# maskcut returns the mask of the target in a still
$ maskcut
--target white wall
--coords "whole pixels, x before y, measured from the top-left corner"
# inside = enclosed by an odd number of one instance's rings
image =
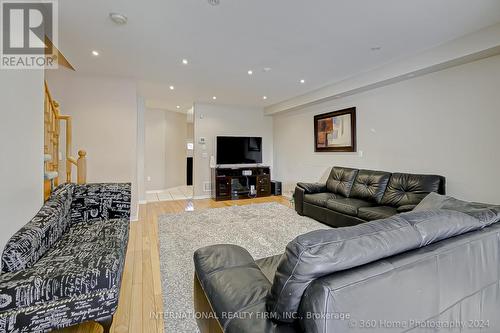
[[[186,185],[186,173],[187,153],[186,149],[187,131],[187,119],[186,114],[175,112],[167,111],[166,116],[166,188],[170,188],[183,185]]]
[[[41,207],[43,202],[43,157],[44,147],[43,128],[44,124],[43,111],[43,70],[2,70],[0,76],[0,99],[1,103],[0,140],[0,187],[0,210],[1,214],[0,223],[0,252],[2,251],[8,239],[34,216]]]
[[[177,112],[155,109],[147,109],[146,114],[146,124],[145,163],[146,177],[151,177],[151,180],[146,180],[146,191],[161,190],[184,185],[186,184],[186,160],[187,156],[186,147],[186,141],[188,137],[188,127],[186,114]]]
[[[61,113],[71,115],[73,119],[73,156],[82,148],[87,151],[87,182],[129,182],[133,183],[132,206],[132,219],[137,218],[137,121],[137,95],[136,84],[131,80],[110,77],[86,76],[63,69],[48,72],[47,80],[54,99],[60,103]]]
[[[143,97],[139,96],[137,98],[137,177],[137,197],[139,204],[147,203],[146,197],[145,182],[145,128],[145,115],[146,111],[145,100]]]
[[[145,185],[146,191],[161,190],[166,188],[166,184],[165,180],[166,176],[166,119],[165,112],[161,110],[156,110],[146,109],[145,124],[145,176],[150,178],[145,180]]]
[[[498,147],[500,143],[500,55],[420,77],[363,93],[276,116],[274,120],[274,162],[275,178],[284,181],[285,190],[290,190],[297,181],[317,181],[324,177],[333,165],[406,172],[437,173],[447,176],[448,194],[469,200],[500,203],[500,179],[497,175],[500,165],[500,156]],[[355,153],[313,153],[313,115],[337,110],[352,106],[357,107],[358,150],[364,151],[363,158]]]
[[[259,136],[263,138],[263,164],[273,166],[273,117],[265,116],[262,108],[204,104],[194,104],[194,130],[195,140],[194,163],[193,173],[194,179],[194,194],[196,197],[207,196],[211,193],[203,191],[203,183],[211,181],[210,156],[214,155],[215,145],[215,138],[218,136]],[[200,137],[204,137],[206,141],[205,147],[199,143]]]

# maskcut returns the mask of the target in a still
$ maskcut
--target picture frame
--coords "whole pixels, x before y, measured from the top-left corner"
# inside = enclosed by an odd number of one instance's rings
[[[314,116],[314,148],[315,152],[356,152],[356,107],[353,107]]]

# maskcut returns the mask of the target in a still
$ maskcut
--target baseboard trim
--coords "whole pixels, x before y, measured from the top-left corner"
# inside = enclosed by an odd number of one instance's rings
[[[209,195],[201,195],[197,196],[195,196],[192,198],[196,200],[203,199],[209,199],[212,197]]]

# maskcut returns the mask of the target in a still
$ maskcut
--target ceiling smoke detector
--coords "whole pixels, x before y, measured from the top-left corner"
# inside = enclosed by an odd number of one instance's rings
[[[208,0],[208,3],[213,6],[216,6],[220,4],[220,0]]]
[[[123,25],[127,23],[128,19],[125,15],[117,13],[110,13],[109,16],[112,21],[118,25]]]

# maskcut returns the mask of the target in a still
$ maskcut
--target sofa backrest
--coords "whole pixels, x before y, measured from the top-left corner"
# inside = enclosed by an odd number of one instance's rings
[[[340,167],[333,167],[327,180],[326,185],[328,191],[337,194],[339,194],[345,197],[349,196],[356,177],[359,170],[356,169]]]
[[[433,325],[462,323],[472,328],[475,323],[496,332],[500,326],[500,317],[497,312],[500,307],[500,283],[499,279],[500,265],[500,222],[484,229],[444,240],[425,247],[317,279],[307,288],[301,301],[298,317],[304,316],[299,324],[304,332],[338,333],[343,332],[442,332]],[[352,326],[373,323],[377,324],[368,329]],[[418,325],[418,321],[425,327],[412,329],[411,325]],[[443,325],[443,331],[454,332],[463,330],[446,329]],[[390,323],[408,326],[381,326]]]
[[[70,224],[70,213],[74,184],[62,184],[51,195],[34,218],[14,234],[7,243],[3,251],[2,258],[2,272],[13,272],[28,268],[36,263],[66,231]]]
[[[425,175],[402,173],[393,173],[390,179],[383,197],[380,204],[384,205],[398,207],[410,205],[416,205],[431,192],[435,192],[441,194],[445,194],[444,191],[445,181],[444,177],[436,175]]]
[[[131,183],[91,183],[93,184],[75,185],[73,193],[73,198],[71,206],[71,224],[83,223],[102,220],[117,219],[123,218],[130,219],[131,199]]]
[[[354,198],[361,199],[379,204],[380,203],[385,192],[390,178],[392,173],[382,171],[364,170],[359,170],[359,171],[356,177],[349,197]]]
[[[297,312],[304,292],[313,281],[321,277],[334,273],[369,263],[377,260],[422,247],[444,239],[482,228],[500,220],[500,210],[496,211],[496,218],[483,221],[466,213],[450,210],[430,210],[399,214],[386,219],[378,220],[358,225],[352,227],[315,231],[299,236],[287,245],[286,250],[278,266],[267,302],[267,308],[275,318],[284,322],[293,321],[293,314]]]

